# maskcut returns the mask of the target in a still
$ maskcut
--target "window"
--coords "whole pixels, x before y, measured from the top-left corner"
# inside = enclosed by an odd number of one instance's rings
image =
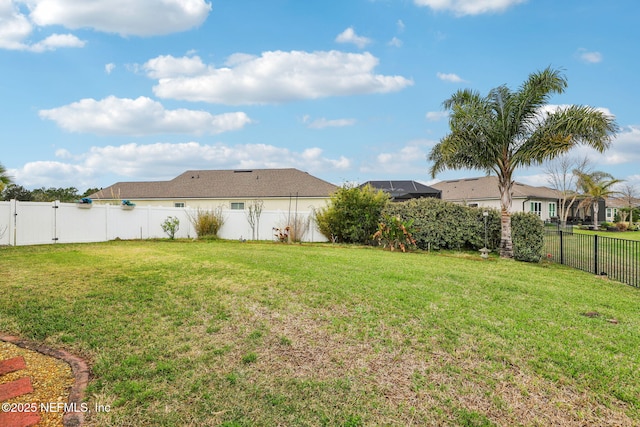
[[[174,202],[174,207],[179,208],[183,208],[185,207],[185,203],[181,202],[176,202],[175,204]]]
[[[233,210],[244,210],[245,206],[245,203],[243,202],[231,202],[230,207]]]
[[[531,202],[530,207],[530,211],[538,215],[539,216],[541,216],[542,210],[542,203],[540,202]]]
[[[556,210],[556,204],[555,202],[551,202],[548,206],[549,212],[549,216],[550,218],[554,218],[557,217]]]

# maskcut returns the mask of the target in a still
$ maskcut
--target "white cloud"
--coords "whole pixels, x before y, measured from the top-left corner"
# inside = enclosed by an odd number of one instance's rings
[[[203,0],[135,0],[97,0],[89,1],[67,0],[30,0],[30,6],[31,10],[30,17],[35,24],[39,26],[60,25],[70,29],[91,28],[102,32],[144,36],[160,35],[183,31],[199,26],[204,22],[211,10],[211,4]]]
[[[510,7],[528,1],[526,0],[413,0],[417,6],[425,6],[437,11],[450,11],[459,16],[468,15],[476,15],[486,13],[502,12]]]
[[[350,43],[354,44],[361,49],[365,47],[371,43],[371,39],[362,36],[358,36],[352,26],[346,29],[336,37],[335,41],[339,43]]]
[[[606,163],[614,165],[616,164],[631,163],[640,164],[640,125],[632,125],[624,128],[618,133],[612,142],[610,149],[599,155],[604,157]]]
[[[142,67],[146,72],[148,76],[154,79],[161,79],[177,77],[196,76],[204,74],[209,68],[202,62],[201,57],[195,56],[178,58],[168,55],[164,55],[152,59],[146,62]]]
[[[515,178],[515,181],[528,185],[533,186],[542,186],[549,187],[549,174],[542,172],[536,174],[522,175],[518,174]]]
[[[434,121],[432,122],[439,121],[445,119],[450,115],[447,111],[438,111],[436,112],[427,112],[425,116],[428,121]]]
[[[237,112],[214,115],[204,111],[182,109],[172,110],[167,110],[158,102],[146,97],[140,97],[136,99],[118,98],[111,96],[101,100],[85,99],[65,106],[38,112],[41,118],[53,120],[62,128],[71,132],[80,132],[93,133],[101,135],[145,135],[162,133],[213,134],[240,129],[251,122],[248,116],[242,112]]]
[[[602,61],[603,59],[603,55],[599,52],[593,51],[589,51],[583,48],[579,49],[576,54],[579,59],[584,62],[589,63],[598,63]]]
[[[85,46],[86,42],[82,40],[71,34],[53,34],[45,39],[31,46],[30,46],[29,50],[36,52],[50,51],[55,50],[59,48],[65,48],[69,47],[80,48]]]
[[[74,47],[83,47],[86,43],[72,34],[53,34],[38,42],[34,43],[28,40],[34,31],[34,26],[27,16],[20,11],[17,2],[4,0],[0,1],[0,49],[32,51],[33,52],[41,52],[55,50],[59,48]]]
[[[39,41],[29,40],[35,29],[41,29],[48,26],[60,26],[73,30],[85,28],[91,28],[102,32],[144,36],[160,35],[187,30],[202,24],[211,10],[211,4],[203,0],[94,0],[90,1],[70,0],[0,0],[0,49],[19,50],[41,52],[70,47],[83,47],[86,42],[71,34],[52,34]]]
[[[62,148],[55,153],[61,161],[38,161],[25,164],[22,168],[9,171],[16,181],[29,188],[44,186],[74,186],[78,188],[104,186],[104,179],[116,174],[118,180],[136,180],[169,179],[189,169],[229,169],[294,167],[314,173],[326,171],[343,171],[351,168],[351,161],[343,156],[332,158],[325,156],[322,149],[315,147],[297,151],[265,144],[248,144],[231,146],[223,144],[205,145],[195,142],[182,143],[128,144],[117,146],[93,147],[86,152],[75,156]]]
[[[21,13],[16,5],[10,1],[0,1],[0,48],[14,50],[24,50],[29,47],[23,41],[33,32],[33,27],[25,15]]]
[[[75,164],[56,161],[35,161],[25,164],[21,169],[13,169],[10,171],[14,178],[14,181],[27,188],[52,187],[75,187],[79,189],[91,187],[93,181],[97,175],[96,171],[81,164]]]
[[[403,45],[403,41],[396,37],[393,37],[388,43],[389,46],[400,47]]]
[[[373,74],[373,70],[378,64],[378,59],[369,53],[356,54],[333,51],[306,52],[302,51],[268,51],[257,57],[233,54],[230,67],[218,68],[204,65],[198,57],[180,58],[165,56],[152,59],[142,66],[150,77],[159,79],[153,90],[157,97],[233,105],[254,104],[274,104],[306,99],[315,99],[334,96],[395,92],[413,84],[412,80],[399,76],[389,76]]]
[[[329,120],[325,118],[321,118],[313,120],[311,120],[309,116],[304,116],[303,122],[306,123],[308,128],[315,129],[323,129],[329,127],[342,127],[351,126],[356,123],[356,119],[335,119]]]
[[[405,26],[404,22],[400,19],[396,22],[396,27],[397,25],[398,32],[404,32],[405,28]]]
[[[111,73],[116,67],[117,66],[113,63],[109,63],[105,65],[105,70],[106,74],[111,74]]]
[[[401,174],[405,175],[411,173],[415,175],[416,179],[428,176],[427,154],[436,142],[424,139],[411,141],[396,151],[384,151],[376,155],[374,159],[366,162],[361,166],[360,171],[364,173],[376,173],[380,176],[387,176],[393,174]]]
[[[441,73],[439,72],[435,75],[441,80],[454,83],[461,83],[466,81],[457,75],[452,73]]]

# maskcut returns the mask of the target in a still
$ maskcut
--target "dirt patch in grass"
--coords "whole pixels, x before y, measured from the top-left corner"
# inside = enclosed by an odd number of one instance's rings
[[[423,351],[401,343],[392,346],[382,345],[374,339],[365,341],[332,333],[328,323],[319,312],[301,312],[294,315],[283,315],[255,305],[248,310],[252,313],[247,322],[260,325],[268,330],[256,351],[258,356],[253,367],[257,381],[266,384],[285,379],[321,382],[328,385],[348,384],[349,393],[367,400],[368,419],[363,421],[400,425],[460,422],[467,420],[486,420],[499,425],[603,425],[630,426],[635,424],[625,413],[626,407],[622,402],[598,402],[589,391],[580,391],[568,384],[563,385],[545,378],[525,368],[505,363],[501,367],[475,353],[472,348],[462,351]],[[351,397],[356,405],[361,399]]]

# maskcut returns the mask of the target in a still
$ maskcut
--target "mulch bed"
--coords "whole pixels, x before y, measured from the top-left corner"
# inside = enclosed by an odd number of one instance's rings
[[[83,423],[85,418],[82,403],[85,397],[84,392],[89,380],[90,371],[88,366],[84,360],[63,350],[58,350],[14,336],[0,334],[0,344],[7,343],[16,346],[20,349],[0,345],[0,360],[9,359],[5,365],[8,371],[4,374],[0,383],[7,383],[15,381],[24,381],[21,377],[29,378],[33,385],[33,394],[29,403],[35,400],[36,395],[38,404],[56,403],[64,399],[63,403],[67,403],[69,408],[77,408],[76,412],[67,412],[61,417],[55,417],[50,413],[40,413],[42,420],[38,425],[49,426],[80,427]],[[57,359],[57,361],[47,360],[45,356]],[[58,361],[65,362],[67,366]],[[21,358],[27,362],[20,361]]]

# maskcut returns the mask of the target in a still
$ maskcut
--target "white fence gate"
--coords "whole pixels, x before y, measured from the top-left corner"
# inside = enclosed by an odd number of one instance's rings
[[[168,216],[178,217],[180,224],[176,238],[193,238],[197,236],[190,220],[196,211],[183,208],[144,206],[137,206],[133,208],[110,205],[85,205],[73,203],[47,202],[23,202],[12,200],[8,202],[0,202],[0,245],[27,245],[61,243],[99,242],[117,239],[142,239],[167,237],[161,226]],[[225,221],[218,235],[224,239],[249,239],[274,240],[274,228],[283,228],[288,225],[308,223],[307,231],[302,237],[302,241],[326,241],[325,237],[320,234],[310,212],[263,211],[255,230],[251,228],[245,211],[226,210],[222,212]]]

